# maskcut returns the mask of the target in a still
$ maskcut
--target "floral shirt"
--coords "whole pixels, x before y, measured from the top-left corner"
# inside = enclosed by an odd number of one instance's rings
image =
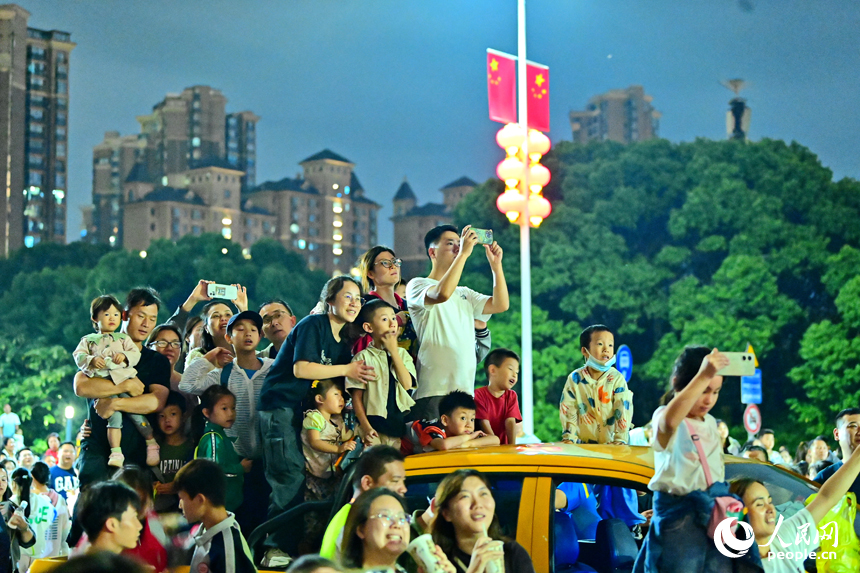
[[[632,393],[628,388],[624,377],[616,368],[611,368],[597,379],[592,378],[585,365],[570,374],[563,390],[559,407],[563,440],[570,440],[576,443],[597,443],[604,444],[616,441],[628,443],[633,412]]]

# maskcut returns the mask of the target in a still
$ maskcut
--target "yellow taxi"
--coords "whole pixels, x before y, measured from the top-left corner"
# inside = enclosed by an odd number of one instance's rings
[[[537,573],[589,571],[613,573],[631,570],[639,545],[630,527],[616,519],[598,519],[595,535],[576,536],[574,524],[582,517],[567,511],[556,511],[559,490],[571,492],[580,487],[586,499],[595,490],[630,489],[639,491],[640,508],[648,507],[648,484],[654,472],[652,450],[647,447],[550,443],[455,450],[414,455],[406,458],[407,500],[412,511],[427,508],[442,477],[457,469],[472,468],[487,474],[492,482],[497,514],[505,534],[516,540],[530,553]],[[777,466],[727,455],[726,460],[726,480],[748,477],[760,480],[767,486],[777,507],[789,516],[799,509],[806,498],[818,489],[813,483]]]

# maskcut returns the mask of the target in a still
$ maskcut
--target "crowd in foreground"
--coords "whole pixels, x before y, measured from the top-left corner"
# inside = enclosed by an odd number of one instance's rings
[[[474,230],[441,225],[424,237],[432,271],[402,287],[399,258],[387,247],[374,247],[361,258],[360,277],[338,276],[325,283],[318,307],[299,321],[286,300],[271,300],[253,311],[240,284],[232,301],[210,299],[209,282],[201,280],[167,322],[157,326],[160,299],[150,288],[133,289],[122,303],[108,294],[94,299],[89,310],[95,333],[84,336],[74,353],[76,394],[88,400],[88,421],[75,465],[80,493],[72,508],[52,499],[51,481],[38,462],[12,471],[6,535],[11,556],[0,560],[26,573],[33,559],[79,553],[89,556],[105,551],[131,555],[158,571],[189,562],[193,571],[254,571],[245,536],[265,521],[305,502],[333,499],[346,469],[353,464],[352,497],[330,521],[314,512],[268,536],[264,567],[290,566],[294,571],[415,569],[417,558],[425,571],[530,573],[534,569],[527,551],[499,531],[491,480],[474,470],[459,470],[442,479],[428,509],[410,512],[405,500],[404,456],[420,452],[517,443],[521,419],[515,391],[520,358],[510,349],[493,348],[487,321],[510,305],[498,244],[482,245],[494,280],[491,296],[458,285],[465,263],[480,241]],[[615,340],[610,328],[595,324],[580,333],[581,365],[570,374],[559,401],[560,439],[571,444],[649,445],[654,449],[653,509],[640,515],[635,491],[607,487],[632,518],[630,526],[647,529],[636,571],[800,571],[802,565],[772,558],[778,547],[764,543],[774,531],[775,512],[764,484],[750,480],[725,484],[723,455],[739,447],[709,413],[718,397],[728,359],[716,349],[689,346],[675,361],[669,391],[647,427],[632,430],[633,394],[615,364]],[[860,408],[840,412],[835,433],[843,457],[817,475],[825,483],[815,500],[782,524],[783,530],[815,527],[858,479],[860,460],[855,460]],[[718,553],[706,527],[714,508],[731,507],[731,500],[743,507],[759,548],[736,560]],[[764,433],[743,454],[777,461],[772,433]],[[49,499],[50,531],[38,529],[42,514],[31,509]],[[489,385],[475,390],[475,370],[482,361]],[[808,463],[819,469],[820,453],[811,453]],[[185,519],[171,524],[167,516],[180,512]],[[405,551],[414,536],[412,558]],[[75,444],[58,445],[73,452]]]

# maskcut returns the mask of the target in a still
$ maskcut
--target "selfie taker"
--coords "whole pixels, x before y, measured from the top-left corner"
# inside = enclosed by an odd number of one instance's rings
[[[491,315],[506,311],[509,306],[509,296],[502,266],[503,251],[488,231],[482,230],[480,234],[467,225],[460,234],[451,224],[432,228],[425,236],[425,246],[433,267],[428,277],[412,279],[407,286],[407,303],[419,341],[418,364],[417,372],[420,383],[414,397],[416,401],[410,412],[410,419],[417,420],[438,418],[438,405],[445,395],[457,389],[473,394],[476,364],[474,320],[487,321]],[[493,277],[494,286],[491,297],[459,285],[465,262],[482,239],[492,241],[484,249]]]

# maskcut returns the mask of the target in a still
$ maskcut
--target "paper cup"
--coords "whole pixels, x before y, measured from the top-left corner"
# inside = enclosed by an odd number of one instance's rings
[[[437,557],[435,553],[436,544],[430,534],[424,534],[414,539],[408,546],[407,550],[416,562],[424,569],[425,573],[445,573],[445,571],[440,565]]]

